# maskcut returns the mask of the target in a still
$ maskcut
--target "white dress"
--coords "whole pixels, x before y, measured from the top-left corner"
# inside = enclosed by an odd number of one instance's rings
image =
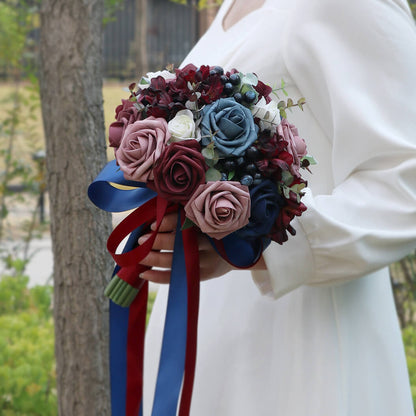
[[[303,200],[309,209],[294,223],[298,234],[282,246],[273,243],[264,254],[268,272],[254,273],[239,271],[202,284],[201,293],[197,367],[191,416],[410,416],[414,414],[403,347],[386,266],[410,252],[416,245],[416,56],[416,31],[405,0],[268,0],[225,32],[221,22],[233,0],[226,0],[212,25],[184,62],[219,65],[255,73],[266,83],[277,86],[285,79],[290,97],[306,97],[306,112],[295,111],[290,116],[307,142],[309,151],[319,162],[308,179],[310,188]],[[150,414],[149,408],[156,371],[168,287],[160,288],[148,329],[145,371],[145,416]]]

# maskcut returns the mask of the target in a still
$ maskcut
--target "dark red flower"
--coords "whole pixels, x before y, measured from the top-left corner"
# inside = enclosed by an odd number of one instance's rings
[[[272,91],[272,88],[261,81],[259,80],[256,86],[254,86],[254,88],[259,95],[259,101],[263,96],[265,99],[267,104],[268,103],[271,101],[270,95]]]
[[[132,124],[136,121],[141,119],[141,114],[135,104],[135,103],[129,100],[122,99],[122,104],[116,107],[116,122],[111,123],[109,127],[109,139],[110,147],[114,147],[116,149],[119,147],[122,136],[126,128],[130,124]]]
[[[168,200],[174,202],[186,203],[199,185],[205,183],[205,174],[207,167],[204,158],[201,153],[201,145],[195,140],[187,140],[173,143],[166,147],[153,170],[154,179],[153,182],[148,182],[148,186],[156,191],[159,195]]]
[[[270,237],[272,240],[280,244],[288,240],[288,232],[293,235],[295,235],[296,231],[290,224],[295,216],[300,216],[307,208],[302,202],[298,202],[297,196],[294,192],[290,192],[290,198],[285,200],[285,204],[281,209],[274,225],[271,230]]]

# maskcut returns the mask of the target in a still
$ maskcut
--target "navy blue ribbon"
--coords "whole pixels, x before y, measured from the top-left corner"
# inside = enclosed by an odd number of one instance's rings
[[[178,213],[178,223],[176,232],[169,294],[158,375],[152,412],[152,416],[176,416],[185,367],[187,328],[187,285],[185,259],[182,236],[180,215]],[[92,202],[101,209],[112,212],[120,212],[136,208],[140,206],[156,196],[155,192],[145,187],[145,184],[126,180],[114,160],[107,164],[88,189],[88,194]],[[129,324],[129,308],[123,308],[110,301],[110,360],[112,416],[125,416],[126,412],[127,370],[127,336]],[[229,261],[239,267],[249,267],[258,260],[263,249],[263,242],[242,240],[233,234],[222,239],[224,250]],[[131,233],[123,251],[127,252],[131,250],[137,245],[137,241],[143,230],[141,226]],[[121,189],[113,185],[120,185],[130,187],[127,189]],[[142,401],[139,414],[142,415],[143,403]],[[120,269],[116,266],[113,275]]]

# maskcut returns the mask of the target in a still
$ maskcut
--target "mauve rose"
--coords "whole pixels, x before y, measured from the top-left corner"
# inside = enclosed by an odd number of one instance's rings
[[[202,117],[201,126],[200,124],[203,145],[206,145],[206,141],[211,142],[211,135],[217,149],[223,156],[241,156],[245,151],[257,138],[258,127],[255,125],[253,117],[250,110],[237,102],[232,98],[222,98],[209,105],[205,106],[201,113]]]
[[[306,144],[304,140],[299,136],[297,128],[293,125],[289,123],[286,119],[283,119],[277,128],[278,134],[288,143],[287,148],[288,153],[292,155],[293,159],[293,164],[291,164],[290,169],[291,173],[295,176],[300,177],[299,171],[301,163],[301,158],[307,154],[306,149]]]
[[[140,114],[134,103],[129,100],[125,100],[123,99],[121,104],[116,108],[116,122],[111,123],[109,127],[109,139],[110,147],[118,148],[127,125],[134,123],[139,118]]]
[[[152,170],[156,162],[170,139],[170,135],[166,120],[162,118],[150,117],[146,119],[137,121],[127,126],[123,136],[119,147],[116,151],[116,160],[126,179],[145,183],[148,179],[153,180],[153,175]]]
[[[148,186],[156,191],[160,196],[173,202],[184,202],[188,201],[195,190],[199,185],[205,183],[205,172],[207,168],[204,158],[201,153],[201,145],[195,140],[187,140],[185,141],[173,143],[164,149],[158,161],[153,170],[154,177],[153,182],[148,182]]]
[[[185,210],[186,216],[196,224],[201,230],[209,236],[216,239],[220,239],[243,227],[248,224],[250,213],[250,196],[248,187],[242,185],[238,182],[224,181],[214,181],[199,186],[186,205]]]
[[[284,206],[284,199],[278,192],[277,185],[270,180],[266,179],[256,186],[250,189],[251,209],[249,223],[243,228],[237,231],[236,235],[243,239],[250,240],[267,236],[270,232],[279,214],[281,206]]]

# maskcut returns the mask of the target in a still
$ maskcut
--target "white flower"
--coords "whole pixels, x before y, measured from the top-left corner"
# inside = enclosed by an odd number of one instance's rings
[[[150,80],[159,76],[160,76],[166,80],[166,81],[175,80],[176,78],[176,74],[171,72],[167,70],[162,70],[164,71],[150,72],[145,75]]]
[[[173,119],[168,122],[168,129],[171,134],[170,142],[175,142],[192,139],[200,141],[200,134],[199,129],[196,129],[192,111],[188,110],[180,110]]]
[[[256,117],[260,119],[260,130],[271,129],[279,125],[281,120],[280,117],[280,112],[275,101],[271,101],[267,104],[263,96],[254,106],[251,111],[252,111],[253,117]]]

